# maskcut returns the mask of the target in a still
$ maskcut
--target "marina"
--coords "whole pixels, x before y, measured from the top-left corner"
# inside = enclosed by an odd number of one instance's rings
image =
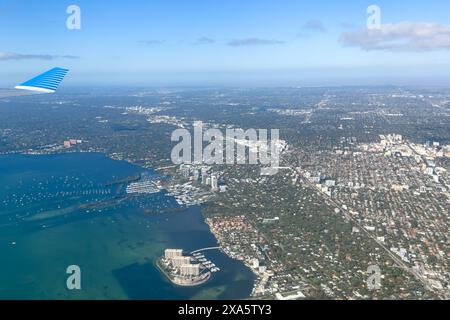
[[[149,194],[156,193],[160,192],[160,190],[152,180],[143,180],[145,181],[136,182],[129,184],[126,188],[126,192],[129,194]]]
[[[191,181],[183,184],[176,184],[167,188],[169,192],[167,195],[175,198],[178,204],[187,207],[204,204],[210,197],[211,193],[204,190],[198,187],[193,185]]]
[[[0,244],[0,254],[8,257],[1,265],[0,281],[2,288],[0,298],[35,299],[190,299],[194,298],[213,299],[231,299],[244,298],[250,295],[254,279],[253,274],[242,262],[231,259],[219,250],[203,252],[202,262],[192,259],[193,264],[202,264],[202,284],[194,286],[182,286],[169,282],[154,263],[166,248],[184,248],[185,252],[192,252],[198,248],[217,246],[217,241],[206,224],[198,206],[180,206],[175,199],[163,190],[157,193],[126,193],[127,186],[140,182],[148,171],[148,176],[158,188],[160,178],[153,172],[130,164],[124,161],[114,161],[102,154],[90,153],[72,153],[60,155],[0,155],[0,195]],[[92,278],[82,291],[75,293],[67,290],[65,284],[67,263],[80,265],[84,274],[91,274]],[[127,177],[139,177],[139,181],[131,181]]]

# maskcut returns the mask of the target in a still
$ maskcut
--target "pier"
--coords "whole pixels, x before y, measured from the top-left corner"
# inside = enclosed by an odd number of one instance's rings
[[[212,250],[219,250],[222,248],[220,247],[208,247],[206,248],[198,249],[194,251],[191,252],[191,254],[193,254],[205,251]]]

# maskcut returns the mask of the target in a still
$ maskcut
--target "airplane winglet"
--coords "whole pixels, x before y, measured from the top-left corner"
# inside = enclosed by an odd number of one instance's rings
[[[38,92],[43,93],[54,93],[69,71],[68,69],[56,67],[38,76],[16,86],[15,89],[26,90]]]

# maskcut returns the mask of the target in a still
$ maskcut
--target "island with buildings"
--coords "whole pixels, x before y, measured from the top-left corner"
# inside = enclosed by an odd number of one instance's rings
[[[182,249],[165,249],[164,256],[157,260],[156,265],[167,278],[174,284],[180,286],[195,286],[200,285],[208,281],[211,276],[211,271],[193,256],[188,255],[184,255]]]

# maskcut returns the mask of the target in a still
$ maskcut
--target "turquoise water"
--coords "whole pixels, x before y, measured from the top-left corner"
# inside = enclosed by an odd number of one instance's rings
[[[164,192],[136,197],[131,197],[125,193],[126,184],[123,179],[142,173],[153,178],[155,173],[122,161],[114,161],[101,154],[85,153],[74,153],[61,155],[0,155],[0,299],[236,299],[249,297],[255,276],[241,262],[230,259],[220,251],[208,251],[205,255],[221,269],[211,280],[202,286],[186,288],[174,286],[158,270],[154,264],[165,248],[174,247],[190,251],[200,248],[216,246],[217,242],[205,223],[198,207],[180,210],[175,200]],[[78,265],[81,269],[81,290],[71,291],[66,288],[66,268],[70,265]]]

